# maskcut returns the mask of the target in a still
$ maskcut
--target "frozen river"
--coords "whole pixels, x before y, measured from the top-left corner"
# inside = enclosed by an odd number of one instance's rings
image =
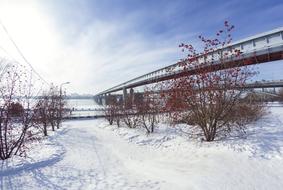
[[[67,99],[67,105],[69,108],[82,109],[92,109],[101,108],[101,106],[97,105],[95,101],[92,99]]]
[[[72,116],[87,116],[100,115],[103,113],[100,111],[93,111],[94,109],[98,109],[103,108],[103,106],[97,105],[95,101],[92,99],[67,99],[67,107],[73,110],[72,112]]]

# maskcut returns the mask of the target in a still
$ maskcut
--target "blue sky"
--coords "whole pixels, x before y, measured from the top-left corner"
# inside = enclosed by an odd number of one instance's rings
[[[23,2],[14,0],[13,6],[17,6],[23,9],[28,5],[34,8],[35,13],[40,15],[41,23],[46,23],[53,36],[49,36],[48,44],[53,38],[57,40],[50,45],[50,51],[46,49],[46,61],[37,61],[32,53],[27,55],[30,59],[35,61],[35,68],[49,81],[54,81],[58,83],[71,80],[70,92],[94,93],[166,65],[172,64],[183,56],[178,46],[181,42],[197,44],[197,35],[211,36],[222,27],[225,20],[227,20],[236,26],[233,36],[235,40],[283,26],[283,2],[278,0],[216,0],[212,1],[206,0],[201,1],[193,0],[88,0],[66,0],[62,1],[54,0],[45,1],[27,0]],[[275,79],[283,79],[283,61],[259,65],[260,75],[256,78]],[[33,48],[22,44],[23,51]],[[20,22],[28,22],[29,18]],[[2,16],[3,21],[7,18]]]

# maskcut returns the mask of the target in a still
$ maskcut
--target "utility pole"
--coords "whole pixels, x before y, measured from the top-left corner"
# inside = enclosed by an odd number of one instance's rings
[[[59,128],[59,123],[60,125],[59,118],[61,122],[62,116],[62,87],[63,85],[70,84],[70,82],[65,82],[60,85],[59,94],[59,117],[57,119],[57,128]]]

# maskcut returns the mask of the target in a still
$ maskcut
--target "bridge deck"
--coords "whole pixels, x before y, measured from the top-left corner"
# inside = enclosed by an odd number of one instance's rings
[[[267,32],[250,37],[234,43],[226,47],[213,52],[209,54],[207,60],[214,58],[220,51],[224,53],[229,52],[230,49],[237,49],[241,51],[242,55],[236,58],[231,55],[225,62],[217,63],[217,59],[215,64],[209,66],[211,71],[215,71],[234,67],[238,66],[242,66],[247,63],[243,61],[248,60],[249,65],[262,63],[279,60],[283,59],[283,27],[277,29]],[[193,69],[185,71],[176,66],[180,63],[176,63],[141,76],[128,81],[113,87],[102,92],[96,95],[100,95],[109,93],[119,91],[125,88],[132,88],[148,84],[164,81],[172,79],[176,77],[180,77],[199,73],[202,69]],[[167,70],[171,68],[173,71],[168,74]]]

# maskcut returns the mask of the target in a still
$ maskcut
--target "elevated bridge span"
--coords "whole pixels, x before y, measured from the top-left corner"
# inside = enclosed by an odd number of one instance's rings
[[[283,27],[276,29],[246,38],[237,42],[233,43],[228,46],[210,53],[207,56],[206,61],[214,59],[214,64],[209,66],[210,71],[214,71],[236,67],[243,66],[247,64],[244,60],[249,60],[248,63],[250,65],[257,64],[279,60],[283,60]],[[159,69],[135,78],[118,85],[96,94],[96,96],[105,95],[110,93],[141,86],[154,83],[169,80],[178,77],[197,74],[202,71],[199,69],[190,69],[185,71],[178,67],[179,63],[176,63],[160,69]],[[217,62],[217,55],[219,55],[219,51],[224,54],[226,53],[228,54],[228,58],[221,62]],[[231,48],[236,49],[241,51],[241,56],[237,57],[229,55]],[[204,61],[203,57],[199,55],[199,62]],[[168,72],[169,69],[172,72]]]

